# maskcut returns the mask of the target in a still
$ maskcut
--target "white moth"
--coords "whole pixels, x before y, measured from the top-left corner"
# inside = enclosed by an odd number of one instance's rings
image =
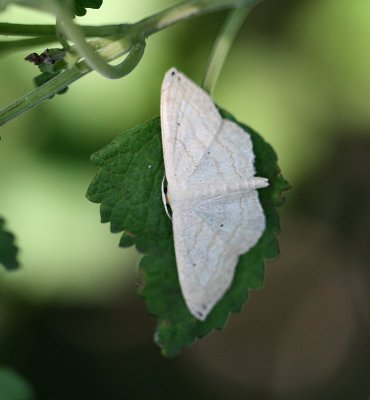
[[[209,313],[231,285],[239,256],[253,247],[262,235],[266,225],[264,213],[258,197],[257,189],[268,186],[268,179],[255,176],[254,155],[250,135],[236,124],[222,117],[208,94],[183,74],[172,68],[165,75],[161,91],[161,124],[165,171],[167,182],[167,200],[171,207],[175,249],[180,286],[187,306],[194,317],[204,321]]]

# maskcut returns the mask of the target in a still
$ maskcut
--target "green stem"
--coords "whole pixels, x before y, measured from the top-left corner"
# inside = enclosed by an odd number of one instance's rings
[[[30,109],[36,106],[49,98],[54,94],[62,90],[69,85],[65,82],[71,83],[78,79],[90,71],[88,70],[82,71],[77,68],[71,68],[66,70],[53,79],[24,96],[1,111],[0,116],[0,125],[1,125]]]
[[[4,23],[0,23],[0,35],[9,36],[43,36],[52,37],[56,38],[56,25],[36,25],[20,24]],[[121,24],[117,25],[89,26],[79,26],[85,37],[104,37],[116,35],[121,35],[126,32],[129,28],[131,24]]]
[[[33,47],[40,47],[56,41],[55,37],[43,36],[45,37],[40,37],[32,38],[17,40],[0,42],[0,55],[3,55],[3,53],[10,52],[18,51],[22,49]]]
[[[202,86],[206,91],[212,95],[216,84],[225,61],[234,40],[239,30],[250,10],[254,7],[258,0],[252,2],[248,1],[241,7],[231,11],[224,24],[216,40],[209,59],[208,64]]]
[[[246,3],[250,4],[255,2],[257,0],[191,0],[182,2],[167,9],[142,20],[135,24],[136,29],[138,29],[144,32],[145,36],[148,36],[178,22],[197,16],[216,11],[226,9],[239,7]]]
[[[56,35],[59,42],[62,46],[64,50],[69,51],[70,51],[70,46],[67,40],[64,35],[63,29],[62,28],[62,24],[61,22],[57,17],[56,22]]]
[[[55,25],[32,25],[20,24],[4,23],[0,23],[0,35],[13,36],[55,36]]]
[[[62,8],[56,0],[49,0],[49,6],[54,11],[61,23],[68,38],[73,41],[78,52],[85,60],[88,65],[102,75],[110,79],[117,79],[126,75],[126,61],[123,61],[121,64],[113,66],[108,63],[86,42],[85,38],[79,28],[70,17],[63,7]],[[219,9],[225,7],[225,0],[194,0],[192,1],[183,3],[170,9],[166,10],[166,17],[163,19],[163,13],[159,13],[153,17],[145,19],[140,23],[136,25],[136,32],[141,32],[138,36],[140,41],[145,37],[149,35],[158,28],[162,29],[176,22],[180,15],[182,20],[199,12],[200,7],[211,6],[213,10]],[[229,3],[235,4],[235,0],[228,0]],[[153,22],[157,22],[153,30]],[[149,23],[149,29],[145,29]],[[250,0],[246,2],[250,4]]]
[[[36,106],[62,90],[91,71],[89,67],[84,61],[80,61],[74,66],[65,70],[58,75],[41,86],[35,89],[7,107],[3,108],[0,112],[0,126],[28,110]],[[103,41],[105,46],[99,49],[99,53],[108,61],[115,59],[118,55],[122,55],[128,52],[130,46],[129,42],[125,42],[123,38],[112,42],[105,43],[107,41],[103,39],[98,41],[96,46],[98,49]],[[126,58],[126,75],[137,65],[143,53],[144,49],[143,45],[138,44],[132,47],[131,51]]]
[[[57,0],[49,0],[49,6],[56,15],[57,17],[57,21],[60,21],[60,27],[66,35],[74,44],[79,56],[83,57],[89,67],[104,76],[110,79],[117,79],[126,75],[127,67],[126,59],[118,65],[112,66],[86,41],[84,36],[78,25],[77,26],[70,17],[69,13],[61,6],[59,4]],[[135,46],[135,54],[134,58],[139,60],[143,53],[143,41],[140,39],[141,46]],[[136,44],[136,42],[132,42],[131,45]]]
[[[184,2],[142,20],[132,25],[120,25],[125,27],[124,32],[114,41],[108,41],[104,39],[97,40],[97,47],[100,47],[99,53],[105,60],[110,61],[121,56],[129,51],[132,41],[132,36],[137,38],[140,34],[145,37],[149,36],[169,26],[186,19],[218,10],[237,7],[246,4],[254,4],[256,0],[194,0]],[[84,61],[81,61],[73,67],[63,72],[40,87],[38,87],[9,106],[0,110],[0,125],[4,124],[15,117],[32,108],[49,98],[92,70]],[[136,57],[133,56],[129,63],[131,67],[140,57],[140,53],[137,49]],[[95,27],[98,29],[103,27]]]
[[[87,64],[83,61],[81,61],[72,67],[65,70],[58,75],[41,86],[35,89],[18,100],[9,106],[0,111],[0,125],[4,124],[10,120],[48,99],[53,95],[61,91],[72,83],[85,75],[91,71]],[[109,42],[109,44],[100,50],[100,54],[108,60],[112,60],[116,57],[118,52],[127,52],[129,48],[123,49],[122,39],[114,42]]]

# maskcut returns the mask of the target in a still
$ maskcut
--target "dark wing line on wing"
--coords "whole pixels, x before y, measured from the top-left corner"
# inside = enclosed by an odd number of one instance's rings
[[[239,174],[235,166],[237,161],[230,147],[226,144],[226,146],[220,142],[219,137],[223,127],[225,119],[221,119],[221,122],[216,131],[215,135],[214,135],[212,140],[209,144],[208,147],[209,149],[211,147],[213,143],[217,142],[220,146],[224,148],[227,153],[231,156],[229,157],[233,160],[233,164],[232,166],[235,172],[235,176],[239,177],[237,178],[241,178],[244,176]],[[219,169],[219,161],[214,157],[208,154],[206,149],[203,155],[199,161],[195,166],[194,171],[193,169],[193,173],[194,175],[202,162],[207,156],[211,159],[215,161],[216,168],[219,173],[220,177],[221,175],[222,177],[221,172]],[[248,178],[247,174],[245,177]]]

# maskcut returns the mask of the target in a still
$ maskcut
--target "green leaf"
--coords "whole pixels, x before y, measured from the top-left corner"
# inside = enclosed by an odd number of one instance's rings
[[[8,270],[12,270],[18,268],[19,264],[17,258],[18,252],[18,248],[15,244],[15,238],[13,234],[9,232],[5,229],[5,221],[0,216],[0,263]]]
[[[0,395],[1,400],[31,400],[34,398],[33,391],[30,385],[16,372],[10,368],[0,367]]]
[[[103,0],[76,0],[74,1],[75,5],[75,15],[77,16],[81,16],[85,15],[87,11],[86,8],[97,9],[101,7]]]
[[[87,8],[95,9],[99,9],[101,7],[103,0],[73,0],[72,4],[74,7],[74,15],[79,16],[83,16],[87,13]],[[12,3],[42,9],[48,8],[48,0],[0,0],[0,12],[4,10],[8,5]],[[58,0],[63,5],[65,5],[65,0]]]
[[[232,286],[212,311],[204,322],[198,321],[190,314],[183,299],[178,281],[171,223],[164,210],[161,193],[161,185],[164,173],[161,139],[160,118],[156,117],[139,126],[120,135],[109,145],[91,156],[91,160],[100,167],[87,192],[87,196],[92,202],[101,203],[101,222],[110,222],[112,232],[126,231],[120,242],[123,247],[133,244],[142,252],[146,254],[141,261],[140,268],[142,282],[139,292],[146,302],[149,312],[159,318],[155,339],[165,356],[174,356],[198,338],[205,336],[215,329],[223,329],[230,312],[239,312],[248,297],[248,290],[262,287],[264,276],[264,259],[276,257],[280,252],[275,235],[279,230],[279,219],[275,207],[283,203],[282,191],[286,190],[289,186],[280,173],[275,152],[258,134],[243,125],[238,124],[251,134],[256,159],[255,164],[258,176],[267,177],[270,183],[269,187],[259,191],[260,200],[265,212],[267,224],[266,229],[259,241],[248,253],[240,257]],[[225,118],[235,121],[231,115],[220,110]]]

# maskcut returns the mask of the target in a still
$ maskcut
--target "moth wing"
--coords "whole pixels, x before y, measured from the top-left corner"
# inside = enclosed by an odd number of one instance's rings
[[[189,187],[198,183],[215,184],[222,182],[233,180],[245,180],[255,175],[255,171],[254,162],[255,158],[250,134],[245,131],[237,124],[229,120],[223,119],[216,134],[196,166],[189,177],[186,183]]]
[[[167,72],[163,81],[161,92],[161,120],[162,140],[166,174],[167,180],[171,183],[178,181],[184,182],[191,176],[212,142],[220,127],[222,119],[216,107],[208,94],[183,74],[173,68]]]
[[[185,209],[180,209],[173,210],[172,218],[178,275],[182,292],[188,308],[195,317],[200,320],[205,320],[212,308],[222,297],[231,284],[238,258],[238,256],[218,234],[212,230],[210,226],[193,210],[189,208]]]

